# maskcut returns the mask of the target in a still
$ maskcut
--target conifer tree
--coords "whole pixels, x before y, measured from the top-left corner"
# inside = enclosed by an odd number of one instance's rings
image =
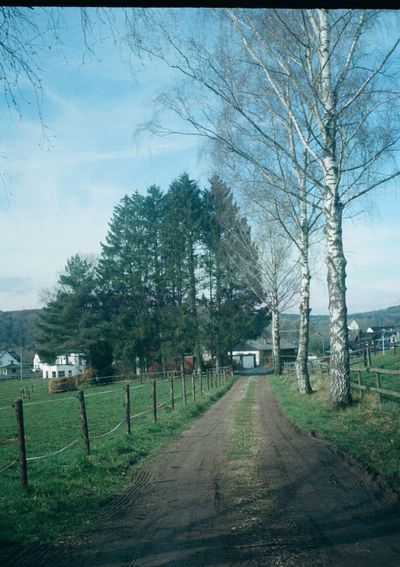
[[[217,364],[222,364],[236,343],[241,339],[255,338],[260,335],[268,320],[266,309],[261,307],[261,278],[257,261],[257,256],[247,221],[240,214],[238,206],[234,202],[232,192],[219,176],[213,176],[210,181],[210,188],[205,192],[204,197],[206,214],[204,220],[204,240],[206,248],[205,265],[208,276],[208,322],[205,335],[208,339],[207,344],[209,349],[215,356]],[[253,281],[251,287],[248,282],[249,274],[248,263],[244,264],[241,260],[244,256],[253,259],[251,272]]]
[[[51,362],[59,355],[74,352],[83,352],[88,358],[89,363],[99,375],[105,375],[111,373],[112,351],[103,310],[98,294],[94,263],[75,254],[67,261],[64,272],[60,275],[57,287],[47,305],[39,314],[38,323],[38,354],[45,360]]]

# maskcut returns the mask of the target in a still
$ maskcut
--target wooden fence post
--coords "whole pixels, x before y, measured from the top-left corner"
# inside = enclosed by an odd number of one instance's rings
[[[157,381],[153,380],[153,386],[152,390],[153,394],[153,411],[154,421],[157,421],[157,397],[156,386],[156,382]]]
[[[381,389],[380,372],[376,372],[376,384],[377,388]],[[377,391],[379,404],[381,407],[381,393]]]
[[[362,384],[362,378],[361,371],[357,371],[357,380],[359,385],[361,386]],[[363,398],[364,392],[361,388],[360,391],[361,398]]]
[[[367,350],[368,366],[370,367],[372,366],[371,359],[371,347],[369,343],[367,346]]]
[[[182,392],[183,402],[186,407],[187,402],[186,387],[186,379],[184,373],[182,373],[181,376]]]
[[[199,369],[200,388],[200,395],[202,398],[203,392],[203,375],[201,369]]]
[[[365,344],[363,353],[364,361],[364,366],[367,367],[367,344]]]
[[[210,389],[210,382],[209,371],[207,368],[206,373],[206,383],[207,391],[211,390]]]
[[[194,402],[196,399],[196,394],[195,377],[195,373],[193,370],[192,377],[192,396]]]
[[[175,408],[174,401],[174,376],[172,373],[170,376],[170,401],[172,410],[176,409]]]
[[[80,404],[80,416],[82,427],[82,431],[86,454],[90,456],[90,443],[89,436],[87,419],[85,403],[84,392],[80,391],[78,395],[79,400]]]
[[[22,399],[15,400],[14,406],[16,410],[17,429],[17,433],[19,446],[19,459],[20,477],[21,483],[23,487],[27,487],[28,483],[27,467],[26,452],[25,440],[24,427],[23,408],[23,404]]]
[[[130,411],[130,389],[129,384],[125,384],[124,388],[125,392],[125,406],[126,426],[126,430],[129,435],[131,432]]]

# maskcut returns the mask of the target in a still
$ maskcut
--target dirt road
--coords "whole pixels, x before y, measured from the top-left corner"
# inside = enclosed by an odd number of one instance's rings
[[[299,433],[280,412],[264,377],[242,377],[227,394],[149,466],[143,468],[133,481],[129,490],[113,503],[100,526],[84,543],[72,549],[37,551],[25,564],[25,553],[14,557],[12,565],[126,567],[252,566],[310,567],[315,566],[360,567],[400,567],[400,523],[399,506],[382,499],[378,487],[324,442]]]

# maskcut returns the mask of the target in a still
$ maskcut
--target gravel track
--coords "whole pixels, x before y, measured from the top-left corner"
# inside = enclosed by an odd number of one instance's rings
[[[366,474],[323,441],[303,434],[291,425],[281,412],[264,377],[241,377],[230,390],[156,459],[137,473],[130,487],[107,508],[100,526],[74,547],[49,549],[43,546],[17,551],[3,566],[78,567],[146,567],[239,566],[326,567],[400,567],[399,505],[387,499],[379,486]],[[241,455],[236,445],[240,432],[235,418],[250,382],[255,382],[255,394],[251,403],[252,426]]]

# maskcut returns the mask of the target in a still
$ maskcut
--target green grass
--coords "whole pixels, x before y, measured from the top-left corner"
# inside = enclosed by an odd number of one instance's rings
[[[354,392],[355,403],[349,407],[334,411],[330,406],[327,380],[327,376],[313,376],[312,381],[315,393],[309,396],[302,396],[298,395],[296,379],[294,375],[289,375],[284,377],[277,377],[273,376],[269,378],[274,393],[283,410],[292,422],[302,429],[308,432],[314,432],[333,442],[340,447],[383,476],[396,489],[400,491],[400,406],[395,402],[383,402],[381,409],[374,395],[368,395],[362,399]]]
[[[393,350],[386,350],[385,354],[379,353],[375,354],[371,354],[371,367],[381,369],[396,370],[400,371],[400,349],[397,348],[395,354]],[[380,376],[380,387],[387,390],[392,390],[400,393],[400,376],[381,373]],[[362,371],[361,375],[362,383],[368,386],[377,386],[375,372]],[[357,372],[353,371],[351,374],[351,382],[357,382]],[[363,367],[363,358],[360,358],[359,363],[351,366]]]
[[[240,402],[238,402],[235,415],[233,431],[229,445],[228,459],[232,461],[251,458],[252,454],[252,445],[251,441],[252,437],[252,412],[256,387],[256,383],[254,379],[250,378],[245,395]]]
[[[100,509],[114,494],[119,493],[128,482],[136,465],[153,456],[173,438],[177,437],[198,416],[226,391],[232,382],[208,392],[204,386],[202,398],[198,389],[196,402],[192,402],[191,380],[187,378],[187,406],[182,404],[180,379],[175,381],[175,412],[169,405],[169,382],[157,382],[158,400],[167,404],[158,410],[158,420],[154,423],[152,412],[132,420],[132,432],[130,436],[125,432],[124,422],[112,435],[95,438],[116,426],[125,417],[123,383],[118,383],[88,388],[85,394],[92,455],[85,456],[81,433],[78,401],[76,391],[49,395],[41,379],[34,380],[30,399],[24,400],[24,415],[27,453],[28,457],[45,455],[58,450],[78,438],[78,443],[63,452],[45,459],[28,462],[28,489],[24,490],[20,485],[17,464],[0,473],[0,540],[14,542],[54,542],[74,537],[95,522]],[[19,395],[21,385],[16,382],[0,383],[0,470],[16,459],[18,454],[16,436],[15,411],[11,404]],[[131,384],[131,416],[152,406],[152,385],[146,382],[143,386]],[[22,382],[31,389],[31,381]]]

